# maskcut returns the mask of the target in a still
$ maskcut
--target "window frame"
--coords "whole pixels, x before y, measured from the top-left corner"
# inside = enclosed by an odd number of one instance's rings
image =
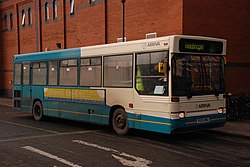
[[[48,60],[47,63],[47,85],[50,86],[58,86],[59,84],[60,70],[59,64],[60,60],[56,59],[57,60]],[[56,77],[57,75],[56,84],[54,85],[49,83],[50,79],[50,67],[49,69],[50,62],[56,62],[57,72]]]
[[[28,9],[28,25],[32,25],[32,10],[30,6]]]
[[[4,31],[8,30],[8,15],[6,14],[4,14]]]
[[[96,0],[89,0],[89,4],[93,5],[94,4],[96,3]]]
[[[22,70],[23,66],[22,68],[22,63],[14,63],[14,76],[13,80],[14,80],[13,84],[16,85],[22,85]],[[19,83],[16,83],[16,65],[20,65],[20,70]]]
[[[45,22],[49,21],[49,2],[45,2],[45,6],[44,4],[45,9],[44,7],[45,15],[44,14],[45,17]]]
[[[25,10],[23,9],[22,8],[21,15],[22,19],[21,26],[24,27],[25,25],[25,16],[26,18],[25,14]]]
[[[103,58],[102,56],[99,56],[95,57],[88,57],[80,58],[79,67],[79,86],[83,87],[87,87],[85,86],[90,87],[90,86],[93,87],[102,87],[104,83],[103,78],[103,76],[102,78],[104,72],[103,71]],[[82,85],[81,82],[81,68],[83,67],[87,67],[89,66],[93,66],[97,67],[95,66],[100,66],[101,76],[100,81],[100,85],[96,86],[97,85],[92,86],[94,85]],[[99,58],[101,62],[99,63],[101,64],[96,64],[92,65],[91,60],[92,59],[96,59]],[[89,59],[89,62],[91,62],[87,65],[82,65],[82,63],[81,63],[83,59]]]
[[[70,1],[70,15],[74,15],[75,13],[75,4],[74,0],[70,0],[69,3]]]
[[[31,86],[31,63],[29,62],[23,62],[22,65],[22,72],[21,76],[22,74],[21,81],[22,86]],[[25,65],[29,65],[29,71],[28,76],[29,74],[29,79],[28,84],[24,84],[24,71],[23,73],[24,69],[23,70],[24,66]]]
[[[79,85],[79,58],[69,58],[67,59],[59,59],[58,62],[58,85],[60,86],[71,87],[75,87]],[[75,84],[67,85],[61,84],[61,67],[76,67],[76,73],[77,71],[76,78],[76,84],[74,85]],[[76,65],[67,65],[67,66],[65,65],[61,66],[61,61],[65,61],[66,60],[76,60]]]
[[[10,16],[10,30],[14,29],[13,28],[13,13],[11,11]]]
[[[47,61],[41,61],[37,62],[35,61],[31,63],[31,71],[32,69],[31,76],[32,74],[31,81],[31,85],[34,86],[47,86],[48,80],[48,65]],[[45,84],[34,84],[34,80],[33,73],[34,75],[33,69],[41,69],[41,68],[45,69]],[[34,68],[33,64],[36,64],[34,63],[39,63],[39,68]],[[41,65],[41,63],[45,63],[46,65],[46,67],[40,67]]]
[[[140,95],[157,96],[169,96],[170,92],[169,91],[170,84],[169,82],[170,74],[170,70],[168,70],[169,66],[169,50],[159,50],[157,51],[153,51],[149,52],[151,51],[143,52],[136,52],[135,55],[135,63],[134,68],[135,68],[134,72],[135,70],[134,81],[134,85],[136,92]],[[137,66],[138,54],[145,54],[160,53],[158,52],[166,53],[167,61],[167,70],[166,75],[167,73],[167,78],[166,87],[167,85],[165,92],[166,90],[166,93],[160,94],[153,94],[141,93],[140,90],[137,89],[137,83],[136,85],[137,79]],[[150,77],[155,78],[159,78],[165,75],[155,75],[152,77],[151,72],[151,58],[150,60],[150,65],[149,63],[150,69],[150,74],[151,75],[147,76],[149,79]],[[146,75],[145,77],[146,79]]]
[[[53,0],[52,4],[53,2],[53,20],[57,19],[58,15],[58,6],[57,2],[58,4],[57,0]]]
[[[102,69],[103,73],[102,75],[103,77],[102,86],[108,88],[133,88],[134,82],[134,76],[133,78],[134,74],[134,53],[125,53],[123,54],[115,55],[111,55],[103,56],[103,61],[102,59],[103,64]],[[131,56],[131,61],[132,59],[131,64],[132,62],[131,66],[132,64],[131,68],[132,66],[131,72],[132,70],[131,77],[132,81],[131,82],[131,86],[126,87],[116,86],[109,86],[105,85],[105,77],[106,79],[105,74],[105,58],[110,57],[114,57],[125,56],[129,56],[127,55]]]

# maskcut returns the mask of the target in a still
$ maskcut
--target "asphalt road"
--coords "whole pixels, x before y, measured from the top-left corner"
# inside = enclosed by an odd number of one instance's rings
[[[28,167],[32,166],[41,167],[56,167],[71,166],[76,167],[83,166],[101,166],[116,167],[121,166],[150,167],[148,166],[165,167],[173,167],[213,166],[250,166],[250,139],[243,136],[231,135],[225,133],[220,133],[211,130],[194,133],[178,135],[167,135],[135,130],[131,130],[128,135],[124,136],[117,135],[108,127],[53,118],[48,118],[41,122],[35,122],[29,114],[16,111],[9,107],[0,106],[0,166],[21,166]]]

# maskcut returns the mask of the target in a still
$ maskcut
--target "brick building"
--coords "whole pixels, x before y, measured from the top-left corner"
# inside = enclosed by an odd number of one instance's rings
[[[17,54],[42,51],[77,47],[116,42],[122,33],[122,7],[121,0],[0,0],[0,23],[1,27],[0,32],[0,95],[11,96],[12,82],[12,61],[13,55]],[[127,41],[145,38],[145,34],[149,33],[156,32],[158,37],[176,34],[195,35],[208,36],[228,39],[226,74],[227,91],[234,93],[250,92],[250,51],[249,47],[250,39],[250,0],[187,0],[145,0],[141,1],[127,0],[125,4],[125,35]]]

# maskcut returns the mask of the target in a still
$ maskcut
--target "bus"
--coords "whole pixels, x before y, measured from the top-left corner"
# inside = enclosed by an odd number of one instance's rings
[[[163,37],[100,45],[27,54],[15,55],[13,67],[13,105],[16,110],[31,113],[35,120],[39,121],[46,116],[106,125],[111,126],[115,132],[122,135],[127,133],[130,128],[169,134],[176,133],[182,133],[224,126],[226,120],[224,67],[226,50],[226,40],[216,38],[182,35],[172,35]]]

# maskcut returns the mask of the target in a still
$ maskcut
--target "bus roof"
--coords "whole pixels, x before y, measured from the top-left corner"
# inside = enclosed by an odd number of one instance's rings
[[[39,52],[25,54],[15,55],[14,57],[14,61],[17,62],[45,60],[60,59],[65,59],[81,57],[97,56],[110,55],[130,53],[137,52],[157,51],[160,50],[172,50],[170,47],[170,43],[175,41],[177,39],[183,38],[192,39],[196,39],[216,41],[220,41],[224,43],[225,43],[225,40],[216,38],[205,37],[199,36],[177,35],[171,35],[173,36],[168,36],[149,39],[145,39],[125,42],[106,44],[90,46],[76,48],[57,50],[53,51]]]

